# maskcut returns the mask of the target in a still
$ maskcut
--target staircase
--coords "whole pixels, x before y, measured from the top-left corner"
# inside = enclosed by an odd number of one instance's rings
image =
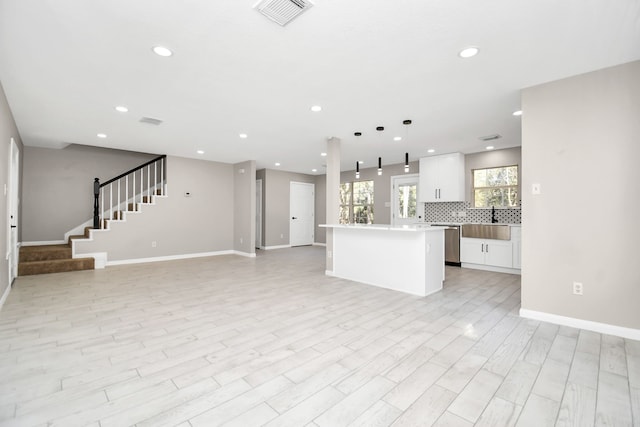
[[[166,195],[165,160],[167,156],[163,155],[101,184],[96,177],[94,183],[94,212],[93,227],[85,227],[82,235],[69,236],[67,244],[24,246],[20,248],[18,268],[18,276],[22,276],[84,270],[94,270],[96,261],[93,257],[83,258],[74,258],[73,241],[92,238],[92,229],[109,230],[109,221],[121,221],[126,219],[125,211],[138,211],[138,205],[153,203],[153,197],[157,195]]]
[[[85,230],[85,235],[75,236],[70,236],[67,244],[46,245],[32,246],[24,246],[20,248],[18,268],[18,275],[22,276],[53,273],[94,269],[94,258],[72,258],[72,239],[89,238],[89,226]]]

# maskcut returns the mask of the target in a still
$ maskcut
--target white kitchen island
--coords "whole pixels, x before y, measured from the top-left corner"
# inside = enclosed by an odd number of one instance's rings
[[[327,241],[327,256],[328,264],[326,274],[346,279],[420,296],[426,296],[442,289],[444,274],[444,227],[426,226],[395,226],[377,225],[320,225],[333,231]]]

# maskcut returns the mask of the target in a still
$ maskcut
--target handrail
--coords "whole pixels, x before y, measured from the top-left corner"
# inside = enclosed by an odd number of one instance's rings
[[[126,172],[101,184],[100,185],[100,189],[101,188],[120,179],[149,165],[154,163],[159,160],[166,158],[166,155],[162,155],[149,161],[130,170]]]
[[[101,214],[109,213],[109,219],[114,220],[114,211],[116,219],[122,219],[122,211],[118,211],[123,203],[126,211],[130,201],[135,205],[137,198],[142,203],[150,203],[153,189],[153,195],[159,194],[166,195],[166,171],[165,164],[167,155],[161,155],[115,177],[101,184],[99,178],[95,178],[93,183],[94,189],[94,212],[93,229],[104,229],[104,221],[101,221]],[[105,198],[108,191],[108,210],[106,209]],[[136,185],[136,176],[139,175],[139,186]],[[121,187],[124,187],[124,199],[122,198]],[[113,200],[114,196],[116,199],[114,208]],[[131,194],[132,198],[130,199],[128,194]],[[151,169],[153,165],[153,172]]]

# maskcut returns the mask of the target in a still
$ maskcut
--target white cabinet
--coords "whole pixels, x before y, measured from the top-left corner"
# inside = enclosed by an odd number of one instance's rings
[[[464,155],[460,153],[453,153],[444,155],[422,158],[420,160],[419,196],[417,201],[424,202],[442,202],[465,201],[465,191],[464,178],[465,174],[464,165]]]
[[[483,239],[469,238],[461,238],[460,252],[461,256],[461,262],[465,263],[498,267],[513,268],[513,249],[511,241]]]

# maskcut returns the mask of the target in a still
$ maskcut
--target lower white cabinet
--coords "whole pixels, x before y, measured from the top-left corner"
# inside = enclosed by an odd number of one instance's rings
[[[483,239],[469,238],[461,238],[460,251],[461,262],[465,263],[509,268],[513,268],[513,246],[511,241]]]
[[[521,269],[521,226],[511,226],[511,239],[513,246],[513,268]]]

